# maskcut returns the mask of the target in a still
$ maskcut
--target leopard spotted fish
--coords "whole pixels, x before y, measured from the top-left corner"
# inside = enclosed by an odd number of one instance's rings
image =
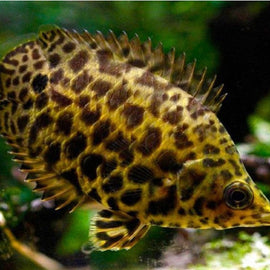
[[[205,80],[206,70],[199,72],[195,70],[195,62],[186,65],[184,55],[177,58],[173,49],[165,55],[161,43],[154,49],[150,39],[142,43],[137,35],[130,40],[125,32],[117,38],[111,30],[106,37],[100,31],[92,35],[86,31],[79,33],[54,26],[41,29],[38,36],[26,40],[5,54],[0,61],[0,132],[10,146],[15,161],[21,164],[21,171],[27,173],[26,182],[36,182],[35,191],[43,191],[43,200],[55,200],[56,209],[67,208],[73,210],[79,205],[91,200],[101,205],[103,210],[99,211],[91,221],[89,236],[91,242],[97,250],[115,250],[131,248],[144,236],[152,225],[181,228],[220,229],[242,226],[270,226],[270,203],[254,183],[243,166],[234,143],[216,115],[225,96],[221,94],[223,85],[215,87],[215,80]]]

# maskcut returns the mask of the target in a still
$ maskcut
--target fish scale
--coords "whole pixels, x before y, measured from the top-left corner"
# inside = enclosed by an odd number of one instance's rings
[[[39,36],[15,47],[3,57],[0,63],[0,90],[1,94],[0,117],[0,132],[11,146],[15,161],[22,164],[21,170],[29,174],[25,181],[36,182],[35,191],[42,191],[44,200],[55,200],[57,210],[66,207],[72,210],[90,198],[105,207],[91,220],[89,238],[96,250],[109,250],[129,249],[139,241],[153,224],[165,227],[223,229],[240,226],[261,226],[270,224],[270,207],[268,201],[249,176],[240,160],[239,155],[229,135],[215,115],[226,95],[221,95],[222,85],[214,88],[215,80],[205,80],[206,69],[201,72],[195,71],[195,63],[185,64],[185,55],[175,59],[175,49],[164,55],[161,44],[153,50],[150,38],[142,44],[136,35],[131,41],[124,32],[118,39],[111,31],[106,38],[98,31],[94,36],[86,31],[80,34],[56,27],[40,30]]]

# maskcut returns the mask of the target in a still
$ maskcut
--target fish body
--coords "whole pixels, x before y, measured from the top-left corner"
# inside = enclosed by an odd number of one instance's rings
[[[270,203],[253,182],[243,166],[233,142],[216,115],[224,96],[220,95],[223,86],[214,88],[215,79],[209,82],[205,80],[205,71],[195,75],[195,64],[185,65],[184,55],[176,60],[174,50],[165,55],[160,46],[153,50],[150,39],[142,44],[137,36],[129,42],[126,33],[117,38],[111,31],[106,39],[100,32],[94,35],[85,32],[81,34],[54,27],[40,32],[39,37],[21,44],[5,55],[0,63],[0,131],[12,148],[15,161],[22,164],[21,170],[28,173],[26,181],[37,183],[35,191],[44,191],[43,200],[55,199],[58,209],[66,207],[73,209],[89,197],[103,205],[104,209],[97,214],[91,223],[89,236],[95,247],[100,250],[130,248],[147,232],[151,225],[187,228],[213,228],[220,229],[241,226],[270,225]]]

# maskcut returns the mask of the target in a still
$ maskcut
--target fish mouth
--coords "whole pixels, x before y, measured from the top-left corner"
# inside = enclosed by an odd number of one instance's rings
[[[262,225],[270,225],[270,212],[263,212],[265,213],[260,213],[260,217],[259,219],[261,223],[262,221]]]

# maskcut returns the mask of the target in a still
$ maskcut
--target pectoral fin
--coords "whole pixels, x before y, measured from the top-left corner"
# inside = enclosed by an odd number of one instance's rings
[[[90,226],[90,232],[89,234],[90,240],[96,249],[101,251],[110,250],[129,249],[135,245],[146,233],[151,226],[143,224],[140,220],[118,211],[107,210],[103,210],[99,212],[94,217]]]

